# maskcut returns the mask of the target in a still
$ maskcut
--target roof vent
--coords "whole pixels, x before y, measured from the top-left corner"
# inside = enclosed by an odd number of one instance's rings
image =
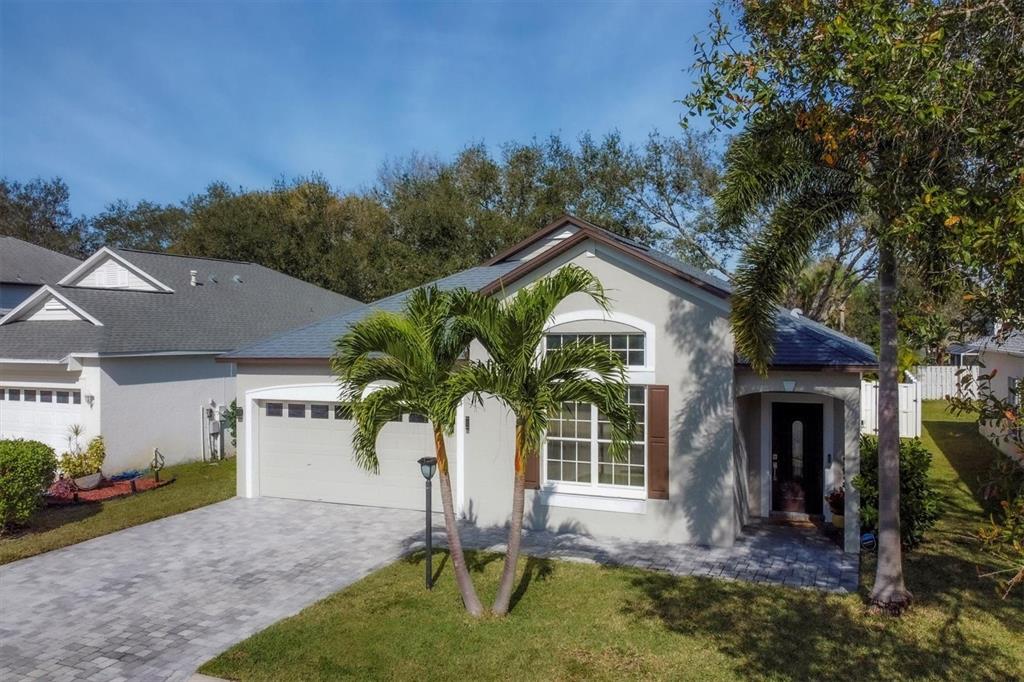
[[[197,280],[198,272],[195,270],[190,270],[190,286],[197,286]]]
[[[242,282],[241,278],[238,274],[234,274],[236,275],[233,275],[232,280],[236,283],[241,284]]]
[[[791,310],[791,315],[794,317],[799,317],[803,316],[803,312],[801,308],[796,307]]]

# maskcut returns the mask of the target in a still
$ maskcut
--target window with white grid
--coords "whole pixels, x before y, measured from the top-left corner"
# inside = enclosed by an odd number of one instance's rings
[[[549,421],[544,450],[546,480],[555,483],[583,484],[593,487],[611,487],[643,489],[646,484],[646,386],[629,386],[627,399],[636,414],[637,430],[628,454],[619,462],[610,455],[611,425],[596,406],[582,403],[564,403],[557,417]]]
[[[546,350],[553,350],[574,342],[591,342],[608,347],[619,356],[627,367],[644,367],[646,363],[646,346],[644,333],[600,333],[592,334],[570,333],[551,333],[546,336]]]

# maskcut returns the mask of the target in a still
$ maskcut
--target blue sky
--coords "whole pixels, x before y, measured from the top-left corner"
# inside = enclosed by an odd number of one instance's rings
[[[692,36],[707,25],[710,3],[334,3],[174,2],[170,3],[22,2],[0,2],[0,174],[18,180],[59,175],[69,183],[75,213],[95,213],[115,199],[177,202],[216,179],[248,187],[265,187],[275,179],[318,171],[343,190],[371,184],[382,161],[415,151],[449,157],[470,142],[499,143],[559,133],[569,139],[586,130],[599,134],[618,128],[627,140],[641,141],[652,128],[674,133],[683,108],[677,103],[691,83]]]

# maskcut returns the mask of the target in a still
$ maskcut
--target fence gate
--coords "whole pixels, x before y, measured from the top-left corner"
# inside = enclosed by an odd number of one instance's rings
[[[907,376],[912,381],[899,384],[899,429],[900,437],[907,438],[921,437],[921,396],[920,385],[908,371]],[[878,428],[878,383],[871,381],[861,381],[861,433],[877,434]]]

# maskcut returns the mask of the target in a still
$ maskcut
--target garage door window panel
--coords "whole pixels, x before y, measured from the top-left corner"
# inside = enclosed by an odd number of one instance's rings
[[[283,403],[275,402],[268,402],[266,405],[266,415],[269,417],[279,417],[283,416]]]
[[[312,404],[310,407],[310,417],[313,419],[328,419],[330,411],[328,405],[324,404]]]
[[[288,415],[289,418],[306,418],[306,407],[305,403],[289,403],[287,407]]]

